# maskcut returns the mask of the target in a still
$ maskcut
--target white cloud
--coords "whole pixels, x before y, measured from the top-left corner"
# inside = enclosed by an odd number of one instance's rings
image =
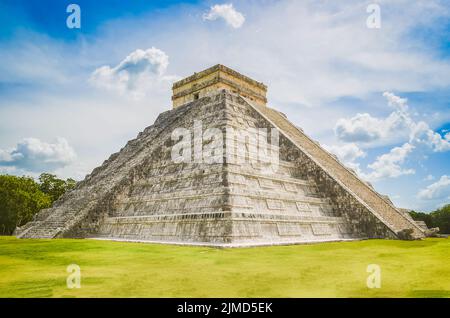
[[[410,141],[416,145],[420,145],[424,147],[430,148],[434,152],[444,152],[450,150],[450,139],[448,133],[443,137],[438,133],[430,129],[427,123],[420,121],[421,122],[415,123],[411,126]]]
[[[166,76],[165,73],[169,63],[169,58],[166,53],[156,48],[152,47],[146,50],[138,49],[129,54],[124,60],[120,62],[117,66],[113,67],[107,65],[96,69],[92,74],[89,81],[95,86],[115,91],[121,94],[130,93],[135,98],[141,98],[153,88],[151,87],[163,82],[176,80],[176,76]]]
[[[404,112],[408,111],[407,99],[406,98],[402,98],[393,94],[394,93],[389,92],[385,92],[384,91],[383,96],[387,98],[388,102],[389,105],[398,109]]]
[[[426,181],[430,181],[434,180],[434,176],[430,174],[429,174],[422,180]]]
[[[60,137],[53,143],[47,143],[35,138],[26,138],[17,144],[15,148],[8,151],[0,149],[0,166],[14,167],[15,169],[19,169],[27,171],[36,172],[54,171],[54,170],[68,165],[73,162],[76,157],[75,152],[66,139]]]
[[[376,118],[366,113],[357,115],[349,119],[342,118],[337,121],[335,128],[335,135],[342,141],[351,142],[351,145],[359,145],[364,146],[389,144],[395,141],[408,141],[400,147],[392,148],[389,152],[378,157],[373,163],[368,165],[372,172],[366,174],[359,172],[364,178],[373,181],[388,178],[395,178],[401,176],[415,173],[414,169],[403,169],[401,166],[409,155],[415,150],[420,150],[424,152],[442,152],[450,150],[450,140],[448,134],[442,136],[430,128],[428,124],[423,121],[415,121],[409,111],[407,99],[397,96],[390,92],[386,92],[382,95],[387,99],[389,106],[395,109],[387,118]],[[353,161],[352,166],[359,168],[359,165]]]
[[[339,140],[350,142],[355,142],[363,144],[377,143],[378,145],[389,144],[397,140],[408,140],[409,143],[417,147],[424,147],[428,148],[434,152],[441,152],[450,150],[450,139],[448,135],[442,136],[438,133],[433,131],[425,121],[415,121],[410,114],[406,99],[405,99],[388,92],[382,94],[388,100],[388,104],[396,109],[387,118],[376,118],[366,113],[362,114],[358,114],[350,119],[342,118],[338,120],[335,126],[335,133]]]
[[[420,199],[426,200],[441,199],[449,199],[450,201],[450,177],[446,175],[444,175],[436,182],[431,184],[424,189],[421,190],[418,195]]]
[[[371,181],[375,181],[386,178],[395,178],[404,175],[408,175],[416,173],[414,169],[406,169],[402,168],[402,165],[406,159],[408,155],[412,152],[415,147],[409,143],[405,143],[400,147],[396,147],[390,150],[390,152],[382,155],[376,158],[374,162],[368,165],[369,168],[373,170],[373,171],[367,174],[363,174],[362,177],[366,179]]]
[[[210,8],[209,12],[208,12],[203,15],[203,19],[213,21],[221,18],[225,20],[227,24],[236,29],[241,27],[245,23],[245,19],[244,15],[236,10],[233,6],[233,4],[216,4]]]
[[[349,119],[343,118],[339,119],[335,126],[335,134],[340,140],[349,142],[370,143],[381,141],[387,143],[399,138],[407,138],[414,124],[408,112],[407,100],[388,92],[386,92],[382,95],[387,98],[389,105],[395,109],[387,118],[376,118],[367,113],[358,114]]]
[[[335,133],[338,138],[343,141],[350,142],[368,143],[381,140],[390,141],[394,135],[397,139],[399,134],[405,136],[408,130],[408,119],[404,113],[398,112],[397,111],[392,113],[385,119],[373,117],[369,113],[358,114],[349,119],[340,118],[337,122],[335,128]]]

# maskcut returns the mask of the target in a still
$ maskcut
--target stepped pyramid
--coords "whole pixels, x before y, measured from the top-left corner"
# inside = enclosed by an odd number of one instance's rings
[[[61,197],[53,206],[38,213],[33,221],[15,230],[18,238],[54,238],[65,237],[157,242],[231,247],[274,244],[285,244],[363,239],[369,238],[416,239],[424,237],[424,230],[411,219],[408,214],[398,209],[385,197],[381,195],[293,124],[282,113],[266,106],[266,86],[222,65],[218,65],[174,83],[173,88],[173,109],[160,114],[154,124],[148,127],[79,183],[74,190]]]

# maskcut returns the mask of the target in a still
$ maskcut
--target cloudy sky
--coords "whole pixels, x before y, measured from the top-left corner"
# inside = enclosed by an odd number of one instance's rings
[[[269,105],[280,110],[365,179],[370,181],[379,192],[389,195],[398,206],[430,211],[450,201],[450,1],[427,0],[421,1],[313,1],[253,0],[225,2],[205,1],[172,1],[0,0],[0,173],[35,176],[44,171],[54,172],[60,176],[80,179],[155,120],[159,113],[170,108],[171,85],[173,81],[218,63],[222,63],[267,84],[269,88]],[[80,28],[68,28],[67,19],[74,11],[67,6],[76,3],[81,11]],[[69,17],[69,25],[76,26],[76,20]]]

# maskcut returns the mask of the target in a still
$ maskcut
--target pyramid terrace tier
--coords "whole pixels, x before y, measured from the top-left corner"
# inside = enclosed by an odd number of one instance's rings
[[[281,113],[252,101],[238,93],[222,90],[214,92],[161,114],[153,125],[147,128],[78,184],[76,188],[57,201],[52,208],[41,211],[33,221],[16,230],[16,236],[25,238],[79,237],[217,246],[244,246],[274,244],[287,244],[374,238],[404,238],[401,233],[410,233],[410,238],[424,237],[423,230],[357,176],[291,123]],[[213,138],[200,139],[212,131],[219,137],[221,153],[213,163],[204,161]],[[175,145],[200,150],[201,157],[194,151],[180,161],[174,160]],[[255,147],[265,139],[271,146],[262,158]],[[243,144],[238,143],[237,136],[257,128],[256,135],[248,135]]]

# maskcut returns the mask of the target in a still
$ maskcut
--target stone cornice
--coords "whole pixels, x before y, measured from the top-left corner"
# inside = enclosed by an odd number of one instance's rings
[[[238,92],[246,93],[247,94],[252,95],[264,101],[264,102],[268,102],[267,101],[266,97],[250,89],[236,85],[234,82],[224,78],[218,77],[217,77],[210,80],[206,81],[200,83],[194,87],[184,90],[172,96],[172,100],[174,100],[178,98],[192,93],[203,89],[206,87],[216,84],[220,82],[224,83],[232,87],[236,88]]]
[[[232,76],[242,80],[263,90],[267,90],[267,86],[260,82],[256,81],[229,68],[220,64],[218,64],[205,70],[194,74],[188,77],[174,83],[172,88],[175,89],[181,87],[186,84],[201,78],[218,71],[226,73]]]

